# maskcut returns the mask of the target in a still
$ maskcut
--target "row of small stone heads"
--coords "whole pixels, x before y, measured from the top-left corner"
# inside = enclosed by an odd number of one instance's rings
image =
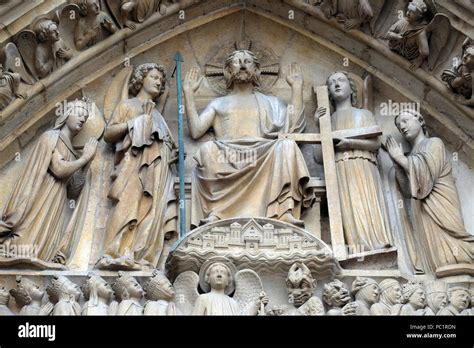
[[[20,80],[28,84],[33,84],[36,80],[44,78],[74,56],[75,52],[92,46],[117,31],[119,27],[137,28],[135,23],[141,23],[158,10],[161,14],[166,13],[166,7],[177,1],[147,0],[135,0],[125,1],[107,0],[106,4],[112,16],[102,10],[99,0],[75,0],[63,8],[54,16],[41,16],[33,22],[30,29],[22,31],[14,40],[6,45],[3,54],[5,58],[4,67],[0,67],[0,80],[6,80],[10,83],[3,84],[4,94],[9,97],[0,99],[0,111],[16,98],[26,98],[26,95],[18,91]],[[400,17],[382,38],[388,40],[388,48],[412,62],[410,69],[417,69],[427,60],[430,71],[434,69],[446,49],[451,29],[450,21],[448,17],[427,6],[423,0],[414,0],[409,3],[405,15]],[[472,39],[466,38],[462,49],[461,56],[454,59],[451,68],[444,70],[441,78],[456,95],[459,102],[469,106],[474,106],[472,91],[474,64],[474,46]],[[373,35],[375,20],[371,2],[367,0],[359,2],[351,0],[339,0],[340,6],[335,6],[331,0],[310,1],[319,7],[328,19],[334,17],[343,25],[346,30],[359,29],[368,24]],[[73,32],[75,51],[64,38],[61,30],[68,30]],[[74,28],[67,26],[72,20]],[[411,34],[416,28],[416,35]]]
[[[355,277],[350,291],[345,283],[337,279],[325,284],[322,296],[324,303],[314,293],[316,283],[307,266],[296,264],[290,269],[287,280],[288,305],[268,307],[269,300],[264,292],[253,298],[249,297],[244,301],[226,292],[219,292],[219,287],[205,276],[210,288],[206,294],[196,294],[197,298],[190,300],[184,297],[193,297],[192,292],[183,291],[183,285],[177,292],[163,272],[155,270],[142,287],[138,281],[128,273],[120,272],[112,286],[99,275],[90,274],[81,288],[63,275],[54,276],[44,290],[32,280],[17,275],[17,287],[8,291],[4,287],[0,287],[0,315],[16,315],[8,306],[11,295],[14,299],[21,315],[216,315],[269,315],[273,316],[290,315],[474,315],[471,299],[472,295],[467,288],[459,286],[450,287],[442,281],[431,281],[426,284],[418,281],[409,281],[402,285],[396,280],[390,277],[378,283],[371,278]],[[83,294],[86,301],[81,307],[80,299]],[[193,274],[197,277],[196,272],[183,272]],[[214,267],[218,274],[220,267]]]

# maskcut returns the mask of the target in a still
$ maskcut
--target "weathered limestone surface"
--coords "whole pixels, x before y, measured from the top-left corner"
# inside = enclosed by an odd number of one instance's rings
[[[245,0],[30,1],[0,0],[0,314],[69,315],[219,315],[471,315],[474,284],[474,188],[473,27],[471,22],[474,6],[467,1],[363,1]],[[178,107],[175,52],[183,57],[184,174],[178,171]],[[186,231],[178,231],[180,179],[185,185]]]

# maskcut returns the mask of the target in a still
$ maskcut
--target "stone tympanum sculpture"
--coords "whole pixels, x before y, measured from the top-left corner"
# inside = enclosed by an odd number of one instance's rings
[[[0,223],[0,243],[4,246],[3,250],[23,250],[26,255],[13,253],[6,256],[11,259],[39,259],[46,263],[53,262],[65,263],[70,256],[71,244],[75,238],[69,233],[73,228],[77,215],[73,214],[69,221],[64,221],[71,206],[69,198],[77,199],[85,181],[90,162],[94,157],[97,146],[97,139],[91,138],[86,144],[81,154],[72,146],[72,138],[80,132],[88,118],[91,108],[91,103],[86,100],[77,100],[68,103],[56,120],[55,127],[40,136],[29,157],[25,162],[23,169],[13,188],[2,213]]]
[[[118,276],[112,286],[115,293],[115,295],[120,302],[117,310],[116,315],[128,315],[132,316],[143,315],[143,307],[141,303],[143,296],[144,292],[142,287],[134,277],[129,274],[125,272],[119,271]]]
[[[430,313],[426,309],[426,296],[425,291],[424,284],[421,282],[411,280],[402,286],[402,292],[403,298],[402,302],[404,303],[400,311],[400,315],[407,315],[411,316],[416,315],[427,315]]]
[[[312,276],[311,272],[305,264],[300,263],[296,263],[291,266],[286,280],[286,284],[288,292],[288,298],[289,302],[292,306],[291,310],[284,312],[288,315],[294,314],[295,315],[324,315],[324,307],[321,299],[314,295],[314,291],[316,286],[316,281]]]
[[[116,18],[123,26],[133,30],[136,30],[136,23],[142,23],[154,13],[159,10],[163,14],[165,11],[165,5],[163,0],[107,0],[107,5]]]
[[[113,297],[113,291],[111,286],[101,277],[95,274],[90,274],[87,280],[82,286],[82,291],[86,300],[87,300],[84,304],[82,310],[82,315],[116,315],[118,304],[116,301],[112,301]]]
[[[416,70],[427,58],[429,67],[432,70],[435,66],[447,43],[450,30],[450,23],[449,19],[446,15],[438,13],[429,19],[428,11],[428,7],[423,0],[413,0],[409,4],[405,15],[394,24],[389,30],[385,37],[389,40],[389,48],[408,60],[413,61],[409,69]]]
[[[381,294],[379,302],[373,304],[370,309],[372,315],[399,315],[401,309],[402,295],[402,290],[400,284],[397,280],[388,278],[383,280],[379,284]]]
[[[67,278],[61,275],[55,275],[45,289],[51,302],[55,303],[52,315],[57,316],[55,315],[64,316],[62,315],[71,316],[81,315],[81,308],[78,302],[82,294],[79,286],[74,283]]]
[[[10,295],[8,291],[5,287],[0,285],[0,316],[6,316],[15,315],[8,306]]]
[[[65,9],[70,15],[71,11],[77,11],[78,15],[76,17],[77,21],[75,25],[74,34],[74,42],[77,49],[81,50],[87,47],[90,47],[104,39],[109,34],[115,33],[118,29],[109,15],[105,12],[101,10],[101,5],[99,0],[79,0],[78,6],[71,4],[65,7]]]
[[[24,99],[26,96],[18,91],[21,78],[19,74],[12,72],[5,71],[4,65],[0,64],[0,111],[4,109],[16,98],[20,98]]]
[[[146,302],[144,308],[144,315],[177,315],[175,300],[175,289],[164,273],[155,269],[152,276],[144,286]]]
[[[73,57],[73,52],[72,50],[61,37],[61,35],[58,29],[58,24],[50,19],[39,19],[32,28],[38,42],[36,46],[35,59],[35,67],[38,77],[43,78],[50,74],[52,72],[56,70]],[[35,46],[29,48],[31,49]]]
[[[432,281],[427,283],[425,287],[426,297],[426,301],[429,308],[429,311],[427,307],[427,313],[431,315],[436,315],[442,308],[446,307],[448,300],[448,288],[447,284],[442,281]]]
[[[407,197],[412,198],[412,206],[414,218],[414,226],[417,251],[425,253],[429,268],[434,272],[439,272],[442,267],[462,264],[464,268],[472,269],[474,257],[474,237],[466,231],[463,221],[460,204],[449,158],[442,140],[435,137],[428,137],[423,116],[418,111],[409,109],[402,112],[395,118],[395,123],[400,132],[411,145],[411,151],[406,157],[402,149],[392,136],[388,136],[386,145],[388,152],[394,163],[397,181]]]
[[[335,17],[337,21],[343,24],[346,30],[357,29],[361,27],[365,23],[370,22],[373,16],[373,11],[369,0],[323,0],[320,5],[323,12],[327,18]]]
[[[160,64],[148,63],[137,66],[134,70],[129,81],[125,81],[132,96],[119,102],[107,125],[104,136],[105,141],[114,145],[115,151],[115,168],[111,176],[113,180],[107,197],[114,203],[107,221],[104,254],[97,263],[97,268],[142,269],[154,269],[167,256],[162,254],[165,240],[177,237],[176,227],[177,211],[175,194],[173,189],[174,177],[170,166],[176,156],[176,147],[169,129],[161,113],[154,107],[157,100],[165,90],[166,78],[164,69]],[[121,93],[123,86],[112,85],[110,88]]]
[[[457,96],[456,96],[461,103],[468,106],[474,106],[474,97],[473,93],[474,79],[474,43],[473,39],[467,38],[463,44],[463,52],[461,57],[461,61],[457,58],[453,60],[453,66],[449,69],[444,70],[442,74],[442,79]]]
[[[436,314],[441,315],[459,315],[468,308],[470,301],[470,295],[469,290],[463,287],[459,286],[454,286],[448,290],[449,300],[449,304],[445,307],[440,309],[440,311]]]
[[[373,314],[370,309],[373,304],[379,301],[380,295],[380,290],[379,286],[376,281],[370,278],[360,277],[356,277],[352,284],[351,292],[355,300],[355,301],[347,304],[343,309],[343,313],[346,312],[346,315],[369,315]]]
[[[300,68],[295,64],[291,64],[287,80],[292,90],[291,104],[287,106],[280,98],[262,94],[254,89],[259,86],[260,71],[258,58],[253,52],[246,50],[237,50],[228,56],[225,62],[224,72],[229,94],[213,100],[199,115],[195,105],[195,93],[198,89],[203,78],[199,78],[198,70],[194,68],[187,73],[183,86],[185,106],[190,134],[193,139],[199,139],[212,127],[217,140],[209,141],[201,145],[195,157],[197,164],[192,177],[192,224],[196,226],[221,219],[236,217],[268,217],[300,225],[304,222],[300,221],[301,210],[312,202],[312,190],[306,190],[309,173],[301,151],[293,140],[277,138],[280,133],[301,132],[305,126],[303,95],[303,80]]]
[[[331,282],[324,285],[323,296],[323,300],[328,308],[326,315],[345,315],[343,309],[351,300],[350,292],[345,283],[344,283],[337,279]]]
[[[44,305],[42,301],[45,296],[45,291],[41,289],[39,285],[27,278],[18,275],[16,279],[17,287],[10,290],[10,294],[14,298],[17,305],[20,309],[19,315],[50,315],[53,310],[53,304],[48,301]]]
[[[237,272],[234,265],[230,261],[224,257],[214,256],[204,262],[199,271],[199,277],[194,271],[185,271],[178,276],[174,284],[178,301],[176,303],[181,314],[206,315],[265,315],[265,307],[268,302],[259,276],[253,271],[249,269],[244,269]],[[198,288],[198,284],[204,293],[199,295]]]
[[[381,177],[377,165],[377,153],[381,145],[380,137],[372,137],[364,139],[341,138],[335,143],[337,176],[341,206],[343,228],[346,243],[357,250],[366,251],[387,248],[393,244],[389,228],[388,217],[385,206]],[[328,77],[327,84],[329,91],[329,97],[335,108],[335,112],[331,116],[334,130],[351,129],[375,126],[376,122],[372,113],[368,110],[356,108],[357,98],[357,93],[354,80],[345,72],[336,72]],[[316,114],[317,121],[326,114],[326,108],[318,107]]]

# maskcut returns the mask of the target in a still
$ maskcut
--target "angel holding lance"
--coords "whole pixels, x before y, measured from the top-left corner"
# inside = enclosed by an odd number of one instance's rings
[[[94,157],[98,143],[96,139],[92,138],[86,143],[81,156],[77,153],[72,144],[72,140],[82,129],[90,114],[91,104],[89,100],[75,100],[67,104],[65,109],[56,120],[55,127],[40,136],[29,157],[22,172],[13,188],[0,219],[0,243],[10,248],[17,246],[19,251],[21,246],[34,246],[35,257],[46,262],[53,262],[65,263],[72,252],[71,241],[75,239],[67,236],[74,228],[78,215],[76,211],[79,207],[84,195],[81,191],[87,178],[89,164]],[[71,218],[67,221],[69,198],[78,198],[78,202]]]
[[[165,90],[166,77],[163,66],[152,63],[138,65],[134,70],[128,85],[132,97],[121,101],[115,109],[107,125],[104,136],[105,141],[115,146],[115,168],[111,175],[112,182],[108,196],[114,204],[108,218],[104,254],[97,263],[97,268],[141,269],[145,268],[152,269],[164,262],[163,249],[166,240],[177,237],[176,228],[177,212],[175,195],[173,189],[174,176],[170,168],[176,150],[176,146],[164,118],[154,106],[156,101]],[[118,90],[117,86],[112,84],[111,88]]]

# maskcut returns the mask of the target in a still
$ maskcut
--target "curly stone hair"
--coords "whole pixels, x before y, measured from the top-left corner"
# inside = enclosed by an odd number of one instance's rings
[[[10,295],[14,297],[17,304],[20,308],[30,304],[32,301],[32,299],[29,292],[29,288],[30,288],[37,285],[32,281],[26,278],[22,278],[21,276],[17,276],[16,280],[17,286],[16,290],[15,288],[10,290]]]
[[[166,77],[165,70],[163,66],[155,63],[146,63],[137,66],[134,70],[130,79],[129,86],[129,91],[134,97],[138,94],[143,86],[143,82],[149,71],[155,69],[159,71],[163,74],[163,82],[160,91],[160,95],[165,91],[166,85]]]
[[[234,78],[233,80],[232,75],[230,72],[230,65],[237,54],[242,53],[247,54],[253,61],[255,65],[257,72],[252,79],[252,84],[257,88],[261,85],[260,78],[260,62],[256,54],[249,50],[244,49],[240,49],[231,53],[225,60],[223,71],[226,82],[226,88],[231,89],[234,83]]]
[[[36,25],[35,32],[39,41],[44,43],[47,39],[48,33],[50,31],[50,27],[53,25],[57,25],[55,22],[49,19],[45,19],[43,20],[42,20]]]
[[[326,82],[326,86],[330,87],[329,86],[329,81],[332,76],[339,73],[345,75],[349,82],[350,87],[351,91],[351,102],[352,106],[356,106],[358,101],[357,94],[357,89],[355,81],[354,81],[347,71],[336,71],[332,73],[331,73],[327,79]],[[332,98],[330,92],[329,94],[329,98],[330,102],[334,105],[334,102]]]
[[[80,9],[80,15],[85,17],[86,16],[88,15],[88,1],[90,0],[80,0],[78,4],[78,5]],[[101,7],[101,5],[99,0],[96,0],[99,6],[99,10]]]
[[[154,270],[152,276],[147,283],[143,287],[146,292],[146,298],[152,301],[156,301],[164,298],[166,295],[161,287],[161,282],[169,282],[169,281],[165,274],[160,271]]]
[[[51,280],[51,282],[47,285],[46,290],[47,293],[51,302],[56,303],[58,302],[63,294],[69,295],[69,294],[67,290],[67,285],[71,283],[72,283],[69,279],[64,276],[59,275],[59,276],[55,275]]]
[[[396,124],[397,129],[400,129],[398,124],[397,121],[401,114],[406,113],[411,115],[416,119],[417,119],[420,124],[423,131],[424,135],[428,137],[429,136],[424,118],[419,112],[413,109],[403,109],[399,114],[395,116],[394,120],[395,126]]]

